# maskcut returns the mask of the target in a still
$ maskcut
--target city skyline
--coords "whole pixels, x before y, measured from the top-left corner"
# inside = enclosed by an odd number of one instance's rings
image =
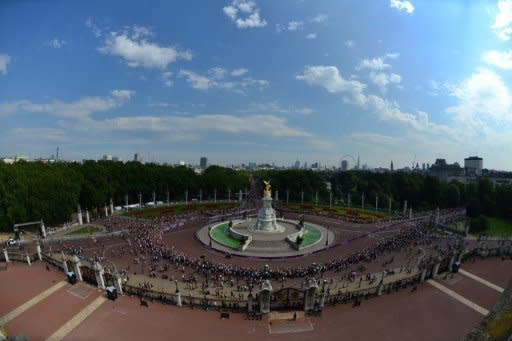
[[[0,156],[26,155],[32,158],[50,156],[59,146],[63,160],[100,159],[105,153],[130,161],[136,152],[148,161],[197,164],[201,156],[208,156],[208,163],[224,165],[254,162],[291,166],[297,160],[339,167],[344,155],[361,156],[361,164],[387,168],[393,159],[395,169],[441,158],[460,163],[470,155],[482,156],[488,169],[512,170],[507,146],[511,145],[512,99],[511,87],[512,51],[508,49],[512,20],[512,0],[474,3],[388,0],[330,2],[225,0],[218,2],[156,3],[150,7],[140,7],[134,2],[85,3],[71,2],[5,2],[0,7]],[[350,169],[356,162],[348,159]]]

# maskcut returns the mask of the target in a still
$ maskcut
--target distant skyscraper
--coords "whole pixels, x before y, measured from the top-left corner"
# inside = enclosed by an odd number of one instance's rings
[[[138,154],[140,153],[136,153],[135,152],[133,161],[138,162],[142,162],[142,157]]]
[[[356,169],[360,169],[360,157],[358,154]]]
[[[394,171],[394,167],[393,162],[391,159],[390,167],[390,171],[393,172]]]
[[[201,157],[200,160],[200,168],[202,169],[206,169],[207,167],[207,157]]]
[[[346,160],[342,160],[341,163],[341,169],[344,171],[348,170],[348,161]]]
[[[464,164],[465,172],[467,176],[479,176],[482,174],[483,164],[483,158],[481,158],[477,156],[471,156],[469,157],[464,159]]]
[[[294,169],[295,167],[296,169],[300,168],[300,161],[298,160],[296,160],[294,165]]]

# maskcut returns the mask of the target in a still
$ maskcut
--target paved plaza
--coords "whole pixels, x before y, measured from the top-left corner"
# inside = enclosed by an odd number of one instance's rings
[[[158,340],[243,339],[307,340],[312,338],[358,340],[458,340],[469,332],[484,316],[485,311],[490,310],[512,277],[512,259],[488,258],[464,263],[459,273],[447,276],[443,274],[418,286],[413,292],[408,288],[379,297],[362,301],[360,306],[353,307],[351,303],[324,308],[321,318],[305,316],[299,312],[295,321],[286,317],[282,319],[273,315],[266,316],[260,321],[246,320],[245,314],[230,314],[230,319],[220,319],[219,312],[150,302],[147,307],[141,306],[138,298],[123,296],[115,301],[107,300],[103,291],[83,283],[73,285],[66,283],[64,273],[53,269],[47,270],[42,262],[32,264],[10,263],[5,271],[0,271],[0,322],[10,335],[24,334],[31,340],[115,340],[138,339]]]

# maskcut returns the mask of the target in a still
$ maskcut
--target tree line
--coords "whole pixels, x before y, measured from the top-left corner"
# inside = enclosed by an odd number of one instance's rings
[[[482,214],[512,219],[512,185],[495,186],[487,178],[467,185],[455,181],[447,183],[435,177],[412,173],[377,173],[362,171],[264,170],[252,172],[235,170],[217,166],[209,166],[201,175],[184,166],[171,166],[133,162],[87,161],[83,163],[60,162],[48,164],[37,162],[18,162],[11,165],[0,163],[0,229],[10,231],[13,224],[43,219],[49,225],[67,222],[79,205],[93,212],[109,203],[111,198],[117,206],[125,203],[125,195],[129,196],[129,203],[136,203],[141,192],[143,202],[152,201],[154,191],[158,201],[166,201],[168,192],[170,201],[183,201],[188,191],[188,200],[198,199],[201,190],[203,200],[227,199],[230,190],[232,199],[237,199],[237,192],[249,190],[249,179],[252,174],[262,179],[270,179],[273,191],[279,190],[279,200],[285,200],[287,195],[290,202],[300,202],[302,192],[304,203],[313,203],[317,197],[320,204],[328,204],[332,195],[333,203],[346,202],[350,193],[352,206],[360,206],[362,193],[368,206],[375,206],[375,197],[379,197],[379,207],[387,208],[388,198],[392,199],[393,209],[400,209],[405,199],[414,210],[455,207],[466,205],[473,216]]]

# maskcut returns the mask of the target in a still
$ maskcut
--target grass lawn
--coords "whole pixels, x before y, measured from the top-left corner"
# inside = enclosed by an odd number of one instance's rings
[[[234,249],[239,249],[241,245],[240,241],[232,237],[229,233],[229,223],[226,223],[218,225],[210,232],[214,240],[218,243],[224,246]]]
[[[351,208],[336,206],[331,207],[324,205],[296,204],[284,204],[284,207],[294,210],[299,211],[314,212],[319,214],[335,216],[339,216],[351,219],[369,220],[378,219],[383,219],[389,217],[388,211],[378,211],[366,209],[355,208]]]
[[[307,224],[305,224],[305,230],[303,236],[303,241],[301,246],[303,247],[307,247],[313,244],[318,241],[321,237],[321,232],[317,228]]]
[[[485,235],[492,236],[512,236],[512,223],[506,220],[494,217],[489,217],[490,225],[491,225],[490,230],[485,233]]]
[[[125,216],[131,216],[141,218],[150,218],[164,216],[172,216],[177,215],[182,213],[186,213],[199,211],[218,210],[225,210],[230,209],[235,207],[239,204],[235,202],[224,202],[220,203],[192,203],[187,205],[183,204],[150,208],[139,210],[135,210],[124,213]]]
[[[103,232],[103,229],[99,227],[95,226],[84,226],[80,228],[79,228],[69,232],[70,233],[66,233],[66,235],[73,235],[86,234],[90,234],[94,233]]]

